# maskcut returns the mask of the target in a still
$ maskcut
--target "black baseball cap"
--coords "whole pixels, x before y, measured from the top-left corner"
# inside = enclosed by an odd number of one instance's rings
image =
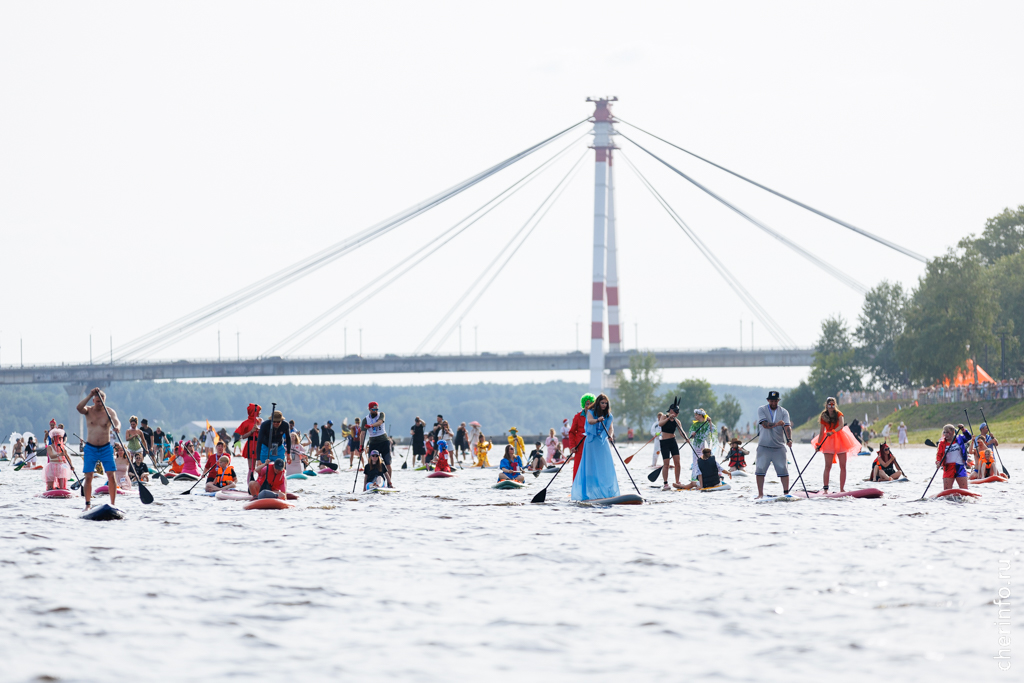
[[[778,391],[769,391],[768,395],[767,400],[778,400],[780,399],[780,395]]]
[[[277,458],[274,462],[275,469],[279,471],[285,469],[285,462],[282,458]]]

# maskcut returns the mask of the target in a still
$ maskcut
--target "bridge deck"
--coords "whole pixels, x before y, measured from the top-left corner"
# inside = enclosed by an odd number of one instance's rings
[[[581,352],[565,353],[527,353],[423,356],[405,356],[387,355],[379,357],[269,358],[231,360],[157,361],[139,363],[12,367],[0,368],[0,385],[51,383],[77,384],[84,383],[172,379],[290,377],[317,375],[388,374],[403,373],[551,371],[585,370],[589,369],[589,356]],[[808,366],[812,363],[813,349],[740,351],[729,349],[709,350],[653,350],[660,368],[701,368]],[[628,369],[630,356],[636,352],[606,353],[605,368],[614,371]]]

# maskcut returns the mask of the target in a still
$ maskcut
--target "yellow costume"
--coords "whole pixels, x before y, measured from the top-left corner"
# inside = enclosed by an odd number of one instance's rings
[[[489,451],[492,447],[492,443],[484,441],[486,442],[479,442],[476,444],[477,460],[473,466],[483,468],[490,467],[488,456]]]
[[[523,438],[517,434],[517,430],[512,427],[510,436],[508,438],[508,443],[514,447],[515,455],[521,458],[525,456],[525,447]]]

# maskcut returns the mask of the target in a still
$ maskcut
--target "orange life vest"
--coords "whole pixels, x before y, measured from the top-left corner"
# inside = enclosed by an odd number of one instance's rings
[[[216,486],[222,488],[228,484],[236,482],[237,478],[236,474],[232,466],[229,464],[226,466],[218,466],[215,472],[213,482]]]

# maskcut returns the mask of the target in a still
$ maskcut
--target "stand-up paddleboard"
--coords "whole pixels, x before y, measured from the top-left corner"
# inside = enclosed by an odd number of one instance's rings
[[[789,502],[793,502],[807,499],[803,497],[799,497],[789,494],[778,496],[766,496],[762,498],[754,500],[754,502],[759,504],[764,503]]]
[[[56,499],[63,499],[72,498],[73,496],[72,491],[65,489],[52,489],[54,490],[45,491],[37,495],[38,497]]]
[[[93,495],[103,495],[109,493],[109,486],[105,484],[100,486],[93,491]],[[116,493],[119,495],[127,495],[125,491],[117,487]]]
[[[250,501],[253,497],[246,492],[235,490],[220,490],[215,493],[215,497],[217,500],[240,501]]]
[[[181,473],[174,477],[173,478],[174,481],[197,481],[199,477],[189,474],[185,473]]]
[[[289,475],[288,474],[286,478],[290,480],[305,480],[309,478],[304,474],[297,473],[295,474]]]
[[[813,499],[826,498],[863,498],[874,499],[883,497],[884,493],[880,490],[876,488],[867,488],[856,490],[843,492],[823,493],[816,491],[809,491],[806,493],[801,489],[795,489],[791,491],[792,495],[799,498],[808,497]]]
[[[215,497],[216,493],[217,492],[210,492],[202,491],[200,492],[193,492],[192,495],[197,496],[211,497]]]
[[[250,501],[243,506],[243,509],[248,510],[285,509],[293,507],[293,505],[277,498],[268,498],[264,499],[258,499]]]
[[[641,505],[644,501],[638,494],[627,494],[609,498],[595,499],[580,501],[575,501],[578,505],[597,506],[624,505]]]
[[[497,489],[518,489],[525,488],[527,484],[508,479],[498,482],[491,487]]]
[[[982,495],[965,489],[955,488],[941,491],[933,496],[935,498],[948,498],[952,497],[971,498],[980,498]]]
[[[440,472],[436,471],[427,475],[426,474],[427,478],[448,478],[456,476],[452,473],[448,472]]]
[[[287,491],[286,496],[287,500],[296,500],[300,497],[294,493],[288,492]]]
[[[742,470],[735,470],[737,471],[732,471],[731,474],[735,477],[748,477],[751,475],[747,472]]]
[[[319,470],[319,474],[324,475],[330,474],[334,474],[338,473],[336,471],[332,469],[327,467],[324,467]]]
[[[700,489],[701,492],[710,492],[727,491],[732,489],[731,485],[726,482],[721,482],[718,486],[705,488]]]
[[[869,476],[861,481],[877,484],[882,484],[903,482],[907,482],[910,480],[904,476],[897,480],[882,480],[872,481]]]
[[[399,489],[379,487],[375,487],[377,488],[372,488],[363,492],[364,495],[375,494],[383,494],[398,493]]]
[[[319,474],[315,471],[311,469],[307,469],[300,473],[308,477],[314,477],[318,475]]]
[[[973,480],[969,480],[970,485],[978,484],[993,483],[1004,483],[1008,481],[1006,477],[999,475],[994,475],[981,479]]]
[[[121,510],[108,504],[102,504],[87,511],[82,515],[82,519],[93,521],[102,521],[121,520],[125,518],[125,513]]]
[[[561,468],[553,466],[549,466],[542,470],[541,473],[550,474],[555,473]]]
[[[427,465],[423,465],[413,468],[413,471],[423,471],[427,469]]]

